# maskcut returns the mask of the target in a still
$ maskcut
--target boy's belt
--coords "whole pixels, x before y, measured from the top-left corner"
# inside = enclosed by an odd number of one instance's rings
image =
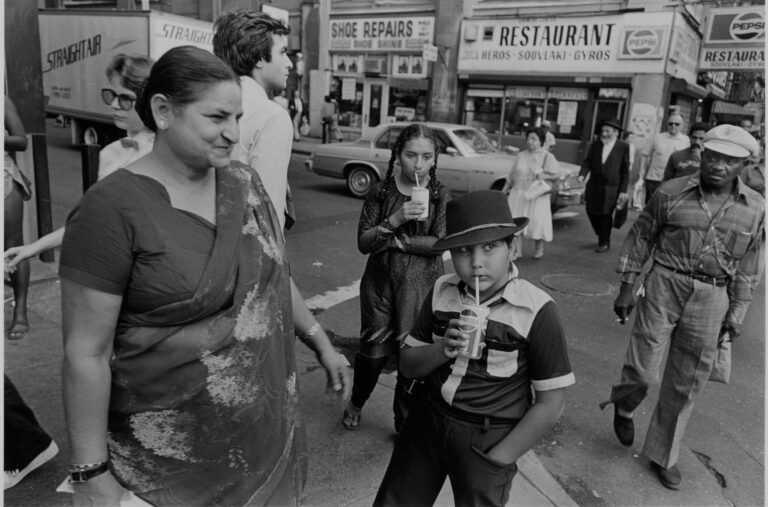
[[[491,427],[514,427],[521,419],[513,419],[497,418],[470,413],[450,406],[442,400],[437,400],[432,396],[428,396],[430,404],[440,413],[450,419],[487,429]]]
[[[717,277],[698,272],[690,272],[672,268],[656,262],[656,265],[675,274],[679,274],[701,282],[709,284],[718,287],[726,286],[729,282],[730,278],[727,276],[723,276]]]

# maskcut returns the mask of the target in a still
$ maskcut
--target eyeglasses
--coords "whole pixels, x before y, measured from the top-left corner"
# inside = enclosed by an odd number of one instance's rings
[[[678,122],[669,122],[668,125],[671,126],[679,126],[682,124]]]
[[[117,94],[114,90],[107,88],[102,88],[101,91],[101,97],[104,103],[111,106],[116,97],[117,98],[120,109],[127,111],[133,108],[136,101],[136,99],[126,94]]]

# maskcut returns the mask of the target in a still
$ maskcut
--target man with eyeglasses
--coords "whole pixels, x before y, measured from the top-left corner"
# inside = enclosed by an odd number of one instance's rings
[[[739,335],[760,272],[764,249],[764,224],[765,202],[759,194],[745,185],[739,177],[745,160],[759,151],[758,142],[742,128],[731,125],[720,125],[705,133],[699,176],[671,180],[662,184],[639,216],[622,246],[617,272],[621,273],[621,288],[613,309],[623,324],[635,306],[635,294],[640,297],[620,382],[613,386],[609,400],[600,404],[601,408],[614,402],[613,429],[621,444],[631,446],[634,440],[633,413],[647,395],[649,387],[657,383],[662,359],[668,347],[668,355],[657,404],[653,413],[642,452],[661,483],[669,489],[678,489],[682,479],[676,464],[682,439],[696,399],[710,377],[720,340],[731,340]],[[636,291],[635,281],[649,259],[653,264],[646,278],[640,280]]]
[[[684,121],[680,113],[674,113],[669,116],[667,124],[669,130],[656,135],[645,154],[646,158],[644,172],[641,168],[640,182],[642,181],[645,188],[645,203],[646,205],[662,181],[667,163],[671,154],[675,152],[690,147],[689,137],[682,133]]]
[[[708,129],[707,125],[701,123],[697,123],[691,128],[690,137],[691,145],[687,148],[675,152],[670,156],[664,172],[663,181],[685,176],[698,172],[700,167],[701,153],[703,149],[703,139]]]

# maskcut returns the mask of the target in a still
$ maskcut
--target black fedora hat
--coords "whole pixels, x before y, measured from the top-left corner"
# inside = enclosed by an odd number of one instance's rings
[[[607,118],[609,119],[604,119],[600,122],[599,127],[600,129],[604,126],[609,126],[614,128],[618,130],[619,131],[623,131],[623,128],[621,123],[618,119],[614,118]]]
[[[446,210],[446,236],[434,243],[432,250],[441,251],[459,247],[495,241],[509,236],[523,229],[530,222],[527,217],[512,218],[506,195],[502,192],[495,190],[482,190],[465,194],[448,202]]]

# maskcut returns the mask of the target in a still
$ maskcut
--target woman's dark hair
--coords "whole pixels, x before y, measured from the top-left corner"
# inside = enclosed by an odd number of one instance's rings
[[[183,106],[197,100],[202,92],[210,85],[230,80],[239,86],[239,79],[227,64],[209,52],[193,46],[181,46],[172,49],[167,52],[154,64],[136,103],[136,109],[143,123],[151,130],[157,132],[157,127],[151,109],[151,98],[156,94],[162,94],[175,106]]]
[[[213,43],[214,53],[230,65],[238,76],[246,76],[252,73],[257,63],[261,61],[270,62],[273,45],[272,35],[289,35],[290,29],[283,22],[272,17],[267,14],[247,9],[235,9],[224,14],[215,21]]]
[[[544,129],[540,127],[536,127],[538,128],[532,128],[527,130],[526,133],[526,140],[530,134],[536,134],[539,139],[542,146],[544,146],[546,141],[546,133]]]
[[[106,75],[108,79],[117,77],[124,87],[135,93],[137,97],[141,94],[142,87],[149,75],[154,62],[151,58],[141,55],[128,55],[120,53],[114,56],[111,61],[106,70]]]
[[[422,137],[432,141],[434,148],[434,160],[429,172],[430,180],[428,186],[432,200],[437,199],[438,195],[438,182],[436,176],[436,170],[438,154],[440,150],[440,141],[432,129],[420,123],[413,123],[404,128],[400,133],[392,147],[390,161],[389,159],[388,170],[378,194],[379,199],[383,200],[388,192],[395,186],[393,174],[394,165],[397,158],[401,153],[407,142],[413,139]]]

